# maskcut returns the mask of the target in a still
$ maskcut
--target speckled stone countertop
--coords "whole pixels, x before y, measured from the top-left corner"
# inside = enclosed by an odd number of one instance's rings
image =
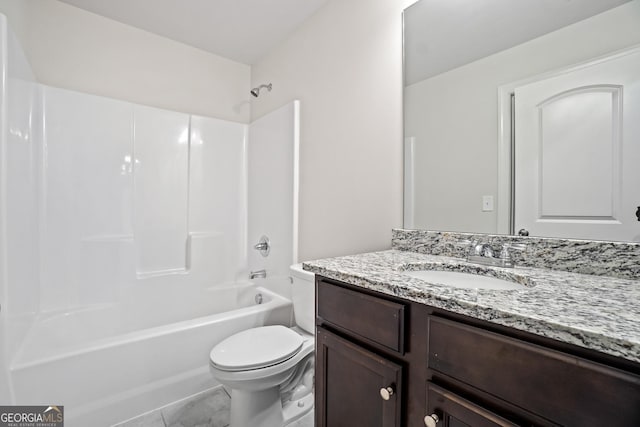
[[[502,268],[475,265],[456,258],[397,250],[384,251],[305,262],[303,268],[314,273],[368,289],[543,336],[634,361],[640,363],[640,281],[627,279],[529,267]],[[503,290],[462,289],[431,283],[405,275],[404,271],[422,269],[450,270],[487,275],[518,282],[525,285],[524,289]]]

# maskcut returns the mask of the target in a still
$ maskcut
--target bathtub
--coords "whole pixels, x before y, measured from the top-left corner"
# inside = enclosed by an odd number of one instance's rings
[[[262,287],[247,282],[228,286],[220,286],[160,301],[150,298],[142,312],[132,304],[102,305],[61,313],[51,313],[36,320],[11,364],[10,372],[14,401],[37,405],[64,405],[66,426],[108,426],[217,385],[208,371],[208,355],[214,345],[231,334],[251,327],[274,324],[291,325],[292,315],[291,301]]]

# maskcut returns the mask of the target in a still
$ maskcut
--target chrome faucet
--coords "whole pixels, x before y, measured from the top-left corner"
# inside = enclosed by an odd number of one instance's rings
[[[265,269],[260,269],[262,270],[252,271],[250,272],[249,277],[250,281],[251,279],[260,278],[266,278],[266,276],[267,274]]]
[[[488,258],[494,257],[494,251],[491,245],[487,243],[479,243],[475,245],[474,251],[474,255],[478,255],[484,257],[490,257]]]
[[[270,242],[268,237],[263,235],[260,239],[258,243],[253,246],[254,249],[259,251],[263,257],[267,257],[269,255],[270,251]]]
[[[466,260],[470,262],[478,264],[502,267],[515,267],[512,259],[510,249],[523,250],[527,247],[523,244],[509,243],[503,243],[498,256],[495,256],[494,248],[488,243],[484,243],[477,241],[470,242]]]

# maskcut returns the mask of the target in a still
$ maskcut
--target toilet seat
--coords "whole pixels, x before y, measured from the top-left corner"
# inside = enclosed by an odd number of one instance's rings
[[[281,325],[254,328],[242,331],[227,338],[214,347],[210,353],[210,359],[212,366],[220,370],[230,372],[254,370],[279,364],[293,357],[302,349],[304,340],[302,336],[290,329]]]

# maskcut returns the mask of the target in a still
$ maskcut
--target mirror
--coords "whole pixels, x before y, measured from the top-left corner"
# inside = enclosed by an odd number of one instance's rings
[[[404,10],[404,63],[405,205],[404,228],[500,234],[512,233],[512,201],[518,198],[511,181],[511,150],[509,118],[504,116],[505,100],[500,91],[526,81],[640,44],[640,0],[590,0],[518,2],[511,0],[421,0]],[[604,239],[634,241],[640,233],[628,238]]]

